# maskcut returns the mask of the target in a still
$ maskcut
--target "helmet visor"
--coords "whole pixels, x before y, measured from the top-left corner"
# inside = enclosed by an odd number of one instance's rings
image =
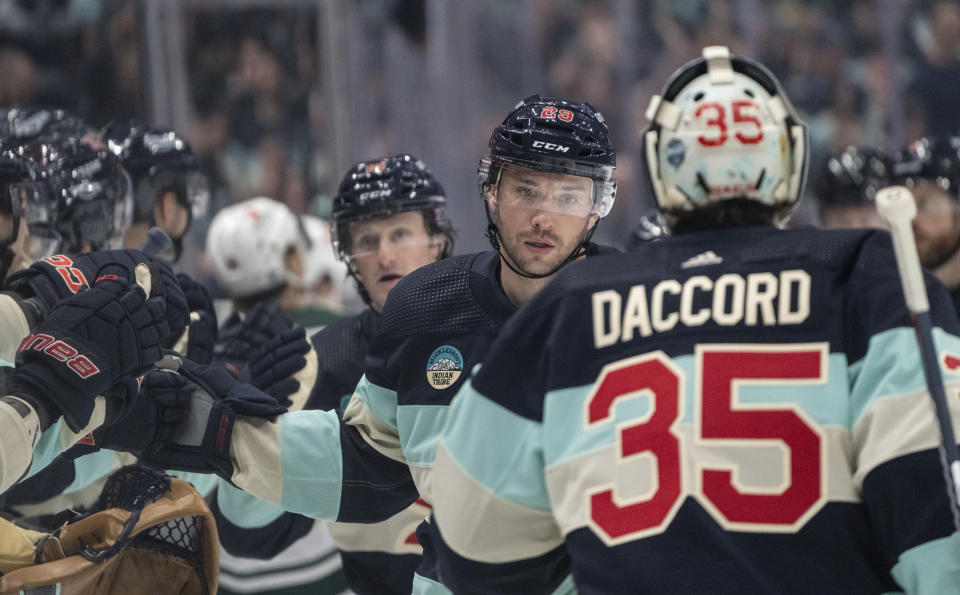
[[[396,255],[425,249],[438,241],[425,233],[415,234],[401,228],[389,230],[382,233],[376,231],[359,230],[355,233],[351,233],[349,246],[346,246],[346,254],[350,260],[355,261],[376,258],[381,252]]]
[[[56,213],[50,206],[56,204],[56,199],[46,184],[37,182],[21,182],[8,185],[8,195],[12,214],[22,219],[32,226],[39,223],[50,223],[54,218]]]
[[[495,193],[490,197],[500,206],[550,212],[565,215],[584,218],[599,211],[599,194],[598,183],[589,177],[563,172],[554,172],[509,162],[500,167]]]

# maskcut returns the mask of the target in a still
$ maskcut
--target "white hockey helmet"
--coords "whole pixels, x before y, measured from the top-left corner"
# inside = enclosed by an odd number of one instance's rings
[[[765,206],[777,225],[785,222],[800,198],[806,175],[808,156],[808,131],[772,73],[756,61],[731,55],[725,46],[710,46],[703,49],[703,56],[684,65],[668,81],[661,95],[654,96],[646,113],[649,124],[642,134],[645,165],[655,198],[667,224],[672,225],[686,214],[732,199],[745,199]]]
[[[286,283],[302,283],[302,279],[291,274],[286,267],[287,254],[294,249],[305,255],[305,239],[297,217],[284,203],[265,197],[257,197],[222,209],[213,217],[206,240],[206,251],[218,282],[235,299],[249,297],[280,287]]]
[[[334,293],[340,294],[348,272],[347,265],[339,260],[334,250],[331,238],[330,225],[322,219],[309,215],[303,215],[301,220],[308,242],[304,282],[308,289],[327,276],[332,284]]]

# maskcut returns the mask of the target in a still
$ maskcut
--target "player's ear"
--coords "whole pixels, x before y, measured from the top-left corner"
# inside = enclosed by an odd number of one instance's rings
[[[497,196],[498,184],[488,184],[485,193],[485,197],[489,204],[491,208],[497,205]]]

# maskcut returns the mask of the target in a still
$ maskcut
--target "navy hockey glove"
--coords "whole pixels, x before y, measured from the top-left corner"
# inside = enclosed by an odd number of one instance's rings
[[[215,350],[215,362],[224,364],[234,375],[243,380],[249,380],[247,364],[253,350],[264,344],[274,337],[293,327],[293,322],[281,313],[277,304],[272,302],[261,302],[252,308],[245,316],[240,324],[240,328],[229,338],[224,340]]]
[[[249,366],[252,384],[275,398],[284,406],[289,408],[291,404],[289,397],[300,389],[301,383],[294,375],[304,369],[308,365],[306,356],[312,348],[306,337],[304,328],[293,328],[272,339],[253,352],[249,361]]]
[[[218,334],[217,320],[210,294],[205,287],[185,274],[177,273],[177,279],[184,293],[190,312],[190,322],[185,335],[180,338],[175,348],[193,362],[205,364],[211,363]]]
[[[34,332],[23,340],[18,348],[16,369],[14,375],[16,388],[35,398],[50,402],[53,410],[62,415],[71,429],[78,431],[88,423],[94,407],[94,399],[125,377],[141,374],[161,357],[160,339],[169,333],[163,297],[144,299],[144,291],[138,286],[111,280],[102,282],[58,303]],[[128,404],[125,399],[114,410],[121,413]]]
[[[164,346],[169,347],[180,337],[188,322],[189,308],[183,291],[174,272],[166,263],[149,257],[137,250],[108,250],[88,253],[78,259],[78,266],[93,283],[114,279],[129,282],[135,282],[135,269],[138,264],[146,264],[151,274],[150,297],[162,297],[165,302],[167,320],[171,330],[163,340]]]
[[[217,474],[230,481],[234,472],[230,456],[230,446],[236,415],[260,418],[271,418],[285,411],[274,399],[253,386],[240,382],[222,367],[212,367],[183,360],[179,372],[161,370],[151,375],[151,383],[142,389],[141,397],[172,400],[187,395],[190,404],[184,408],[185,415],[172,436],[163,441],[163,446],[142,452],[141,461],[168,469]],[[163,392],[179,393],[178,397],[162,397]]]
[[[39,260],[26,269],[11,276],[6,287],[37,306],[40,319],[61,300],[71,296],[101,280],[118,280],[128,283],[136,282],[136,266],[141,263],[147,265],[151,279],[150,297],[164,297],[166,304],[167,319],[175,338],[179,337],[186,325],[188,311],[186,300],[174,274],[167,265],[149,258],[137,250],[110,250],[93,252],[79,257],[56,255]]]
[[[164,370],[150,370],[141,381],[132,378],[121,381],[110,390],[113,395],[122,390],[133,404],[125,415],[97,429],[72,448],[65,454],[73,458],[104,448],[119,451],[130,452],[136,455],[157,450],[172,437],[177,427],[186,416],[191,397],[190,391],[169,388],[170,377],[183,378]]]

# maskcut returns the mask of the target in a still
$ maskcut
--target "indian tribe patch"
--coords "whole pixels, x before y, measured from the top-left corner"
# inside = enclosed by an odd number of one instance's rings
[[[427,361],[427,381],[433,388],[438,390],[450,387],[459,377],[463,370],[464,365],[462,355],[458,349],[449,345],[442,345],[434,350]]]

